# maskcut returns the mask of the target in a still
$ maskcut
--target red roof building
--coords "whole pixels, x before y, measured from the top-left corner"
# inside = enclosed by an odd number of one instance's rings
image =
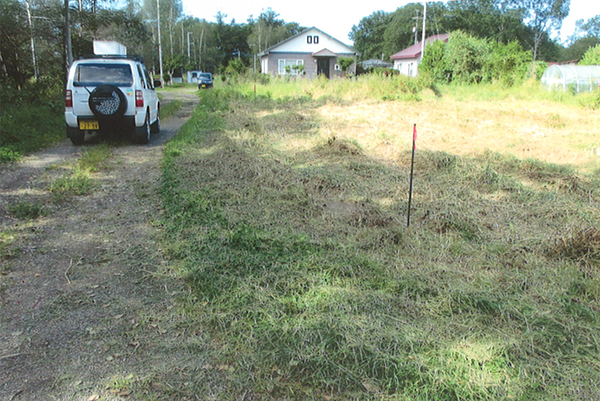
[[[390,56],[394,64],[393,68],[398,70],[402,74],[410,76],[416,76],[418,72],[418,64],[420,64],[422,56],[422,42],[418,42],[418,43]],[[438,40],[441,40],[447,42],[450,34],[439,34],[437,35],[431,36],[426,39],[426,46]]]

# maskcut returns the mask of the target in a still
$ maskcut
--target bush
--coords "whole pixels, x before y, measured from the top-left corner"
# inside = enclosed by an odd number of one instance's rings
[[[452,82],[471,84],[480,82],[490,79],[485,68],[488,65],[491,54],[491,49],[489,44],[486,39],[481,39],[472,37],[460,31],[457,31],[451,34],[447,45],[445,57],[447,65],[452,67]]]
[[[0,88],[0,162],[8,162],[16,160],[26,153],[37,150],[55,143],[64,138],[64,124],[62,104],[62,83],[54,79],[43,77],[35,81],[28,82],[22,89],[18,89],[9,83],[4,83]]]
[[[435,82],[442,83],[447,83],[451,81],[452,71],[446,63],[445,54],[447,45],[442,41],[435,41],[435,42],[427,46],[422,62],[419,67],[419,73],[427,73]]]
[[[491,46],[492,51],[487,65],[488,75],[492,80],[501,82],[505,86],[512,86],[517,82],[521,82],[527,75],[529,67],[532,61],[532,55],[530,51],[524,51],[520,44],[515,41],[507,44],[493,43]]]
[[[587,50],[579,64],[582,65],[600,65],[600,45],[596,45],[596,46],[591,48]]]
[[[527,75],[532,59],[531,52],[525,52],[517,42],[506,44],[491,42],[486,39],[475,38],[457,30],[450,37],[448,43],[437,41],[427,47],[422,63],[419,68],[421,72],[428,74],[435,83],[447,83],[451,82],[467,84],[498,81],[507,86],[512,86],[517,82],[522,82]]]

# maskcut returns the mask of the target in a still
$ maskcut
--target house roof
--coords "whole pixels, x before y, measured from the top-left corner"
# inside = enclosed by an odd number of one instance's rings
[[[336,57],[337,55],[337,54],[325,48],[321,50],[312,54],[314,58],[315,57]]]
[[[359,54],[354,48],[344,43],[330,35],[319,29],[315,27],[311,27],[301,32],[266,49],[258,54],[259,58],[260,57],[264,56],[274,51],[277,51],[277,48],[304,35],[311,30],[315,30],[320,35],[327,37],[331,40],[348,49],[348,53]],[[317,56],[322,55],[317,53],[326,51],[331,54],[327,56],[335,56],[336,54],[324,48],[319,51],[313,54]]]
[[[373,68],[391,68],[393,67],[393,63],[391,63],[376,59],[371,59],[359,63],[362,67],[366,69]]]
[[[390,59],[394,60],[399,59],[412,59],[420,57],[422,49],[422,41],[416,44],[409,47],[401,51],[390,56]],[[426,39],[426,44],[431,44],[437,40],[441,40],[447,43],[450,34],[439,34],[437,35],[431,36]]]

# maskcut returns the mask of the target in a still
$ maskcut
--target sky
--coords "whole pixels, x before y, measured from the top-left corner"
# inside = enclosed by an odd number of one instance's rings
[[[352,45],[352,41],[348,37],[353,25],[358,25],[361,19],[379,10],[391,12],[411,2],[404,0],[373,0],[369,1],[347,2],[307,0],[299,1],[282,1],[264,0],[260,1],[242,0],[220,0],[214,1],[182,0],[184,14],[214,22],[217,11],[227,15],[225,21],[229,23],[234,19],[236,23],[245,23],[250,16],[257,18],[261,12],[270,8],[286,22],[295,22],[305,27],[316,27],[344,43]],[[590,0],[571,0],[570,13],[563,23],[559,40],[564,41],[574,32],[575,22],[579,19],[588,19],[600,14],[600,1]]]

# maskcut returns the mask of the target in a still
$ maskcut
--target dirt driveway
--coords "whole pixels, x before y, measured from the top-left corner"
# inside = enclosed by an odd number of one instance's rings
[[[67,140],[58,146],[28,157],[22,162],[0,168],[0,276],[0,400],[54,400],[139,399],[129,382],[156,372],[164,348],[156,349],[157,337],[162,345],[175,341],[154,317],[162,311],[172,309],[179,286],[166,277],[156,275],[164,261],[157,242],[160,201],[157,197],[163,146],[187,119],[199,99],[194,92],[184,90],[180,92],[164,91],[164,104],[176,98],[183,103],[176,115],[161,121],[162,129],[146,146],[123,144],[114,146],[104,168],[94,174],[95,187],[90,194],[59,203],[51,202],[49,186],[93,144],[75,148]],[[32,220],[14,218],[7,211],[10,205],[27,200],[43,204],[48,214]]]

